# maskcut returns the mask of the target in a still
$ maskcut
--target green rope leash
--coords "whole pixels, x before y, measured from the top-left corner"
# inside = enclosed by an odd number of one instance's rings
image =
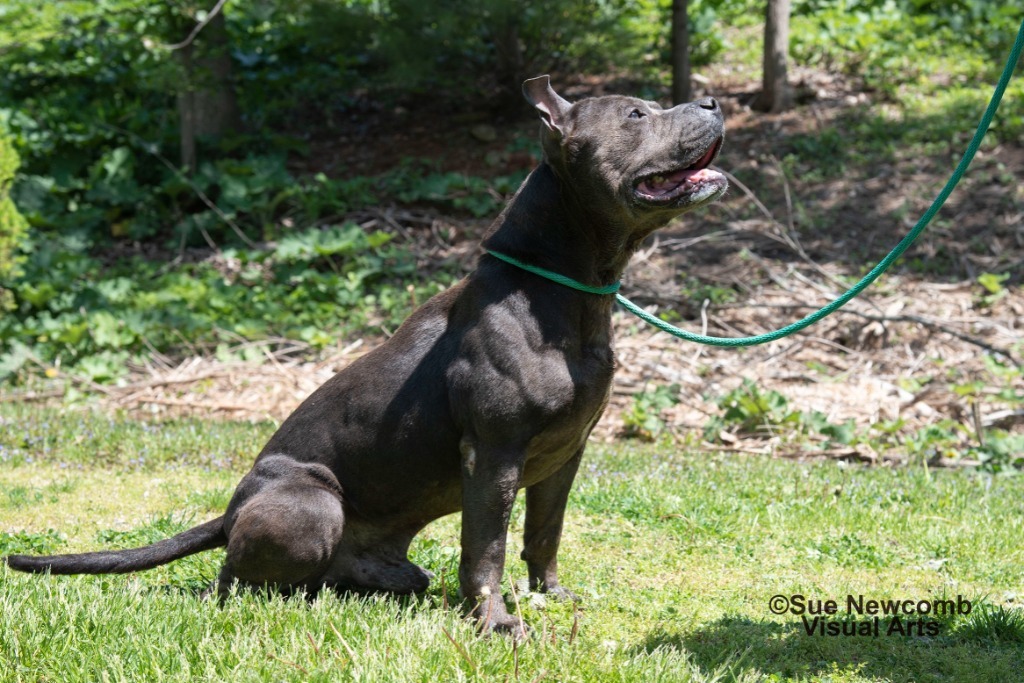
[[[650,314],[618,293],[620,283],[599,287],[588,286],[573,279],[546,269],[524,263],[504,254],[489,250],[491,255],[512,265],[573,289],[594,294],[616,294],[616,299],[626,310],[659,329],[684,340],[708,345],[724,347],[738,347],[758,345],[786,337],[813,324],[837,310],[859,294],[870,285],[897,260],[918,237],[943,205],[970,165],[991,123],[1024,46],[1024,20],[1021,25],[1002,74],[972,140],[952,175],[930,206],[913,228],[880,263],[846,292],[829,304],[800,320],[776,331],[751,337],[730,338],[701,335],[682,330]]]
[[[488,249],[489,254],[513,266],[540,276],[567,287],[592,294],[604,295],[617,293],[621,286],[621,281],[612,284],[598,287],[590,286],[571,278],[546,269],[528,264],[505,254]]]

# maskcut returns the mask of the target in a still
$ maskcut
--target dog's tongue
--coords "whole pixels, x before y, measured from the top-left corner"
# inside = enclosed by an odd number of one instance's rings
[[[642,192],[650,196],[656,197],[668,195],[676,190],[686,183],[696,184],[714,174],[707,170],[714,157],[718,147],[717,143],[709,148],[702,157],[689,167],[663,176],[657,175],[648,178],[637,188]]]
[[[681,170],[665,176],[657,176],[647,179],[640,185],[639,189],[646,194],[656,197],[669,194],[687,182],[696,184],[713,174],[706,168],[695,169]]]

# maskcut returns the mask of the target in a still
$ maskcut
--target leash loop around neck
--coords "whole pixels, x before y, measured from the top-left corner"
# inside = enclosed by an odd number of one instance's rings
[[[622,283],[618,282],[609,285],[596,287],[587,285],[569,277],[543,268],[526,263],[505,254],[492,250],[486,250],[489,254],[509,264],[567,287],[580,291],[592,294],[604,295],[617,293]]]
[[[491,255],[509,264],[576,290],[594,294],[616,294],[616,299],[626,310],[659,329],[684,340],[707,345],[723,347],[740,347],[757,345],[784,338],[824,318],[843,306],[871,284],[895,262],[917,238],[939,210],[962,177],[976,154],[994,116],[1024,46],[1024,20],[1020,28],[1004,69],[972,140],[950,178],[929,207],[912,229],[881,262],[852,287],[832,302],[804,318],[781,329],[761,335],[735,338],[717,337],[695,334],[674,326],[648,313],[618,292],[621,282],[601,287],[592,287],[549,270],[528,264],[489,249]]]

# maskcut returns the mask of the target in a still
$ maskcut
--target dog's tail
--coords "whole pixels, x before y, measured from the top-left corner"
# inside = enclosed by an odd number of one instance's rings
[[[227,545],[227,536],[223,527],[224,518],[222,516],[166,539],[145,547],[114,551],[102,551],[86,553],[46,556],[11,555],[3,559],[9,567],[19,571],[41,573],[48,571],[53,574],[88,574],[125,573],[148,569],[203,551]]]

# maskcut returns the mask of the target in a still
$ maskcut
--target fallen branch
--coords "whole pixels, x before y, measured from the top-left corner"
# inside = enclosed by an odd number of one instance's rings
[[[139,391],[154,388],[176,384],[185,384],[199,381],[211,378],[232,376],[231,372],[219,370],[211,370],[193,375],[175,378],[171,377],[145,381],[129,384],[122,387],[116,387],[117,390],[125,394],[130,394]]]
[[[979,460],[967,459],[939,458],[928,462],[928,467],[953,468],[959,468],[978,467],[982,464]]]
[[[841,308],[834,313],[854,316],[874,322],[895,322],[916,323],[944,333],[1003,357],[1017,367],[1022,367],[1022,362],[1014,357],[1011,351],[993,345],[978,338],[955,329],[942,323],[918,315],[876,315],[851,309]],[[735,304],[718,304],[717,309],[758,309],[818,310],[818,307],[802,304],[735,303]],[[677,297],[667,297],[655,294],[641,294],[634,298],[645,298],[659,303],[676,304],[684,303],[682,299]],[[720,324],[724,325],[723,321],[716,321]]]
[[[1021,367],[1021,362],[1012,356],[1010,351],[992,345],[978,338],[959,331],[944,324],[927,318],[915,315],[877,315],[866,313],[852,309],[838,309],[837,313],[856,316],[868,320],[876,322],[903,322],[916,323],[935,330],[951,335],[963,341],[1004,357],[1017,367]],[[730,304],[721,307],[738,308],[784,308],[808,310],[818,310],[813,306],[798,304],[789,305],[785,304]]]
[[[180,399],[162,398],[154,397],[150,398],[140,397],[133,402],[173,406],[181,406],[204,410],[217,410],[244,411],[257,413],[264,412],[261,409],[246,405],[227,403],[223,402],[209,403],[201,403],[194,401]]]
[[[1020,409],[1014,410],[1011,409],[994,412],[985,416],[981,420],[982,426],[987,428],[997,426],[1008,426],[1017,421],[1024,421],[1024,409]]]
[[[720,445],[722,446],[716,446],[692,448],[687,449],[687,452],[713,454],[726,452],[759,455],[772,455],[773,451],[769,448],[747,448],[743,447]]]
[[[822,450],[804,450],[778,453],[783,457],[791,459],[808,458],[818,458],[849,461],[854,460],[861,462],[873,464],[877,463],[879,459],[878,455],[872,452],[866,452],[850,447],[842,447]]]
[[[21,393],[17,392],[0,394],[0,402],[27,402],[44,401],[53,398],[63,397],[66,391],[62,389],[61,390],[35,391]]]

